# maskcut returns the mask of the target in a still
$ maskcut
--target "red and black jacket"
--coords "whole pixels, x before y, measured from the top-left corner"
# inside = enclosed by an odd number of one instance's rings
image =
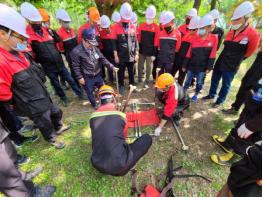
[[[182,40],[181,46],[176,56],[175,61],[175,65],[179,67],[182,67],[183,65],[183,63],[185,59],[190,46],[193,41],[195,41],[196,38],[197,40],[198,35],[196,34],[191,34],[189,33],[183,37]]]
[[[211,34],[210,33],[204,38],[203,38],[199,36],[192,42],[189,49],[187,53],[186,59],[184,60],[183,67],[187,69],[188,70],[195,72],[204,72],[207,70],[212,70],[216,55],[218,40],[217,35]]]
[[[0,48],[0,102],[7,102],[12,99],[15,109],[18,115],[31,117],[42,113],[48,110],[51,104],[51,100],[47,91],[40,76],[42,75],[37,64],[35,62],[31,62],[21,53],[14,52],[14,53],[9,52],[2,48]]]
[[[100,32],[100,48],[102,53],[110,62],[114,62],[114,54],[113,52],[116,47],[115,46],[116,42],[115,37],[114,28],[110,27],[110,31],[108,34],[107,31],[104,29],[103,28]]]
[[[223,39],[224,32],[223,28],[221,28],[217,26],[216,26],[212,32],[210,33],[215,34],[218,36],[218,42],[217,51],[220,47]]]
[[[145,22],[138,26],[138,35],[139,49],[139,53],[145,56],[155,56],[157,51],[156,51],[157,49],[155,45],[156,41],[157,43],[158,36],[160,29],[158,25],[156,23],[148,24]]]
[[[82,41],[82,33],[84,29],[89,29],[91,27],[89,23],[87,21],[86,23],[79,27],[78,31],[78,35],[77,40],[79,45]],[[95,28],[95,33],[97,42],[99,43],[100,37],[99,28],[100,27],[96,25],[94,28]]]
[[[61,27],[57,30],[57,34],[59,35],[61,41],[62,42],[58,43],[58,47],[60,52],[64,52],[67,60],[69,64],[71,64],[71,60],[70,55],[71,51],[78,45],[77,40],[77,38],[73,28],[68,29],[70,30],[65,29],[67,28]]]
[[[90,118],[90,126],[92,134],[92,152],[91,161],[93,166],[98,170],[103,173],[113,175],[115,176],[123,174],[123,173],[133,160],[133,153],[129,145],[125,140],[124,131],[126,127],[126,115],[123,113],[116,110],[113,104],[109,103],[100,107],[97,111],[92,114]]]
[[[178,29],[180,32],[182,37],[186,35],[187,35],[188,31],[188,25],[186,24],[182,24],[182,25],[178,27]]]
[[[236,35],[234,30],[230,30],[226,36],[224,43],[224,48],[216,62],[215,65],[214,69],[216,70],[228,72],[237,72],[241,63],[242,62],[244,58],[250,57],[256,50],[259,44],[260,40],[260,36],[256,29],[255,29],[249,25]]]
[[[41,27],[43,32],[42,36],[38,34],[34,31],[30,25],[27,28],[27,34],[29,35],[29,39],[28,40],[35,58],[36,62],[41,64],[42,65],[45,72],[52,72],[56,71],[60,69],[64,66],[64,63],[61,55],[57,48],[55,43],[54,40],[45,27]]]
[[[181,44],[181,36],[180,32],[176,29],[175,29],[170,33],[168,34],[165,30],[161,31],[158,37],[156,45],[158,49],[158,60],[160,64],[163,63],[167,63],[174,62],[175,60],[175,54],[179,51]]]
[[[163,119],[168,120],[173,116],[176,111],[178,103],[179,102],[184,98],[185,94],[183,88],[179,84],[175,82],[173,86],[171,86],[167,92],[163,92],[159,91],[156,92],[158,98],[160,102],[164,104],[164,106]]]
[[[114,32],[115,45],[115,49],[113,50],[116,50],[119,58],[119,60],[121,63],[128,62],[134,62],[135,60],[136,51],[137,51],[139,46],[138,45],[137,35],[136,26],[131,23],[129,23],[129,27],[127,32],[125,32],[124,28],[121,23],[117,23],[115,27],[113,32]]]

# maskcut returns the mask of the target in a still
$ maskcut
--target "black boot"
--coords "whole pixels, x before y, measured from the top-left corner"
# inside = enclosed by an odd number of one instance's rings
[[[56,187],[54,186],[35,186],[33,189],[32,196],[35,197],[51,197],[56,190]]]

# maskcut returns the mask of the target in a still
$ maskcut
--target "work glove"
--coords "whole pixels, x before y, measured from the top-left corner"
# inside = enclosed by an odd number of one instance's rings
[[[155,129],[155,136],[160,136],[161,131],[162,133],[162,128],[158,127]]]
[[[246,128],[245,123],[243,124],[238,128],[237,132],[239,137],[243,139],[247,139],[252,133],[253,135],[253,132]]]
[[[155,61],[156,57],[155,56],[151,56],[151,60],[154,61]]]

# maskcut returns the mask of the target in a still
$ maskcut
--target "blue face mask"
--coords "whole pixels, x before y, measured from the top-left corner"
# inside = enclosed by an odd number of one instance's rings
[[[199,35],[202,36],[206,34],[206,29],[199,29],[198,32]]]
[[[17,43],[15,48],[12,48],[16,51],[20,51],[18,52],[25,51],[27,48],[27,43]]]

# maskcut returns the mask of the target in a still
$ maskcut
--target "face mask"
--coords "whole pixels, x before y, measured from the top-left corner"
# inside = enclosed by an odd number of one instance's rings
[[[190,18],[186,18],[185,22],[188,26],[189,24],[191,19]]]
[[[65,29],[69,30],[70,28],[70,23],[68,22],[63,22],[62,25]]]
[[[206,29],[199,29],[198,32],[199,35],[202,36],[206,34]]]
[[[38,32],[42,30],[42,24],[31,24],[32,27],[35,32]]]
[[[104,30],[107,32],[105,33],[109,34],[110,33],[110,29],[108,28]]]
[[[122,22],[122,26],[124,27],[125,31],[127,31],[129,27],[129,24],[124,22]]]
[[[23,42],[24,43],[17,43],[15,48],[11,48],[16,51],[21,52],[25,51],[27,48],[27,43]]]
[[[240,29],[239,28],[243,25],[241,24],[236,24],[238,25],[233,25],[230,27],[234,30]]]
[[[146,23],[148,24],[152,24],[153,23],[153,19],[146,19]]]
[[[167,26],[169,27],[164,27],[164,29],[168,34],[172,32],[172,26]]]

